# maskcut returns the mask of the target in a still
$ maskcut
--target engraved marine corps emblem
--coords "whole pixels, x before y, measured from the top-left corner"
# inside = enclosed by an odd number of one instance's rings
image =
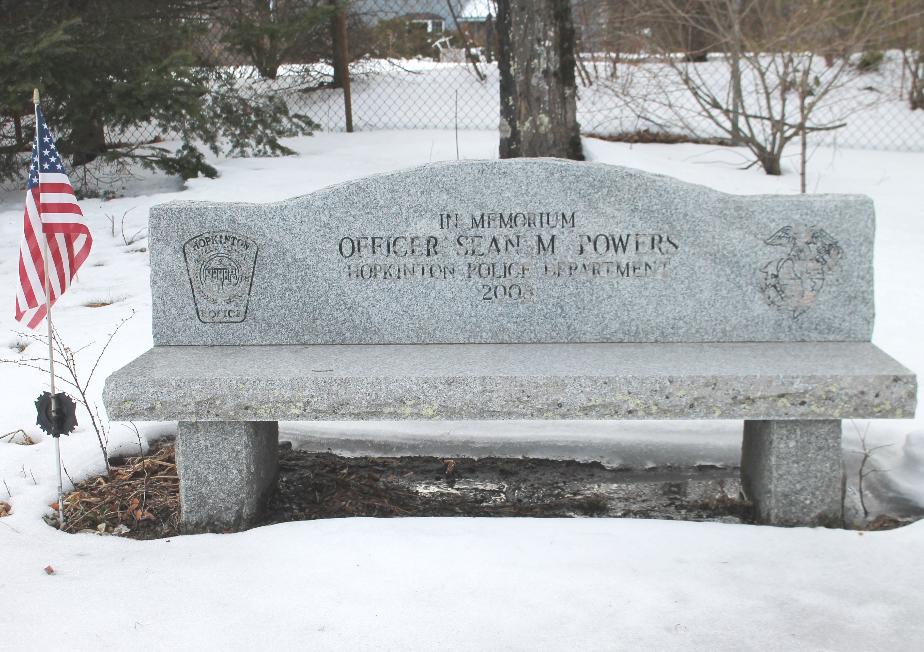
[[[203,323],[230,323],[243,322],[246,316],[256,261],[258,247],[251,238],[224,231],[216,231],[201,234],[187,241],[184,246],[184,254],[198,317]]]
[[[788,247],[787,255],[766,263],[762,269],[761,290],[770,305],[791,314],[794,319],[805,313],[815,303],[829,273],[835,269],[843,256],[843,251],[836,240],[823,229],[814,227],[802,229],[786,225],[764,241],[767,245]]]

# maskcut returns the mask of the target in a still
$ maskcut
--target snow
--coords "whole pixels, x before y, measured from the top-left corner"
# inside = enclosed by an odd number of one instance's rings
[[[445,128],[480,129],[496,129],[499,115],[499,72],[497,64],[479,63],[484,82],[467,63],[438,62],[428,59],[363,59],[350,64],[353,120],[357,130],[374,129]],[[691,133],[701,138],[728,136],[705,118],[671,66],[628,54],[617,64],[609,63],[602,54],[585,53],[580,56],[594,83],[589,86],[578,85],[577,116],[584,133],[610,135],[647,129],[656,132]],[[912,111],[907,100],[909,82],[898,51],[888,51],[878,70],[861,73],[849,68],[812,116],[811,125],[819,127],[844,123],[843,128],[810,134],[810,145],[887,150],[924,151],[924,111]],[[330,68],[324,64],[283,66],[272,87],[288,86],[294,90],[288,95],[291,111],[307,115],[327,131],[346,129],[341,90],[322,87],[306,94],[296,89],[315,86],[319,80],[329,78]],[[729,97],[729,64],[716,54],[705,63],[690,64],[691,73],[718,98]],[[752,74],[745,74],[743,82],[749,109],[756,115],[766,115],[766,107],[758,101],[763,95]],[[815,61],[815,75],[823,81],[842,69],[827,69],[822,61]],[[794,98],[789,97],[788,121],[797,123]]]
[[[132,650],[201,649],[423,650],[566,650],[701,649],[718,650],[871,649],[910,650],[923,640],[920,549],[924,523],[891,533],[860,534],[853,532],[627,520],[441,519],[349,519],[283,524],[231,536],[210,535],[146,542],[58,534],[29,541],[31,533],[3,535],[4,550],[17,543],[15,566],[0,579],[0,588],[9,599],[0,615],[0,646],[12,650],[51,648],[56,637],[53,606],[62,610],[62,638],[70,649],[95,649],[114,644]],[[41,569],[50,562],[57,574],[47,577]]]
[[[924,486],[921,482],[920,472],[924,467],[924,432],[914,432],[907,435],[901,447],[901,452],[894,460],[894,465],[890,472],[899,495],[903,495],[916,504],[924,504]]]
[[[496,0],[467,0],[462,6],[462,8],[458,15],[461,20],[481,21],[485,20],[488,16],[497,16]]]
[[[564,420],[499,424],[485,421],[357,423],[353,422],[330,422],[286,424],[281,427],[281,437],[292,439],[299,447],[314,450],[327,450],[346,455],[435,455],[443,457],[483,457],[488,456],[527,457],[597,461],[612,468],[648,468],[677,464],[680,459],[691,464],[731,467],[740,462],[741,426],[740,421],[718,421],[698,422],[669,420],[612,422]]]
[[[21,428],[40,442],[31,447],[0,441],[0,499],[11,503],[14,513],[0,520],[0,650],[57,648],[87,649],[115,644],[136,649],[245,648],[266,645],[320,649],[749,649],[921,649],[924,522],[883,533],[614,519],[350,519],[277,525],[238,534],[190,536],[150,542],[58,533],[40,520],[55,496],[52,440],[36,432],[32,402],[48,381],[38,372],[5,364],[0,365],[0,434]],[[121,199],[81,201],[97,240],[90,261],[54,312],[65,341],[74,348],[93,343],[77,355],[85,372],[116,322],[135,311],[96,371],[89,395],[98,402],[104,377],[151,346],[147,240],[124,244],[119,226],[124,212],[126,234],[145,228],[149,206],[174,199],[272,201],[372,173],[455,157],[454,132],[421,130],[318,135],[286,142],[299,154],[289,158],[217,160],[220,178],[179,181],[145,175],[128,183]],[[402,446],[599,456],[614,464],[735,463],[741,422],[579,423],[283,424],[283,433],[305,445],[322,440],[361,450],[395,438]],[[913,370],[924,370],[924,348],[917,333],[924,317],[924,192],[920,183],[924,154],[818,148],[811,153],[809,188],[814,192],[860,192],[874,197],[878,216],[876,264],[877,320],[874,341]],[[638,167],[734,193],[797,193],[796,159],[787,159],[784,177],[773,178],[743,167],[743,151],[698,145],[631,145],[584,140],[592,160]],[[924,415],[911,421],[845,422],[845,454],[851,485],[855,484],[860,432],[870,446],[884,445],[873,458],[883,471],[868,478],[880,512],[924,506]],[[23,195],[19,191],[0,194],[0,281],[9,310],[0,311],[0,358],[15,359],[44,355],[39,343],[17,352],[22,339],[11,315]],[[62,442],[63,461],[71,477],[82,479],[103,469],[96,438],[82,417],[80,430]],[[462,158],[495,157],[497,132],[463,131],[458,138]],[[110,434],[110,453],[131,453],[139,447],[133,431],[115,424]],[[142,426],[144,442],[175,430],[174,423]],[[112,299],[105,308],[82,305]],[[106,215],[115,217],[115,237]]]
[[[728,135],[709,120],[682,80],[680,73],[689,74],[695,85],[711,97],[730,98],[730,63],[720,55],[711,55],[708,61],[679,67],[658,61],[629,60],[614,64],[588,56],[587,68],[599,75],[597,84],[579,90],[578,117],[583,131],[605,135],[644,129],[690,134],[700,137],[724,137]],[[816,57],[809,61],[797,61],[797,65],[811,65],[813,78],[819,89],[831,89],[810,116],[809,124],[814,127],[842,126],[832,131],[810,133],[809,144],[871,149],[923,151],[924,147],[924,113],[911,110],[907,100],[909,85],[899,50],[884,52],[884,60],[877,70],[861,72],[854,67],[826,66],[824,60]],[[782,64],[766,55],[758,58],[759,68],[754,63],[742,64],[741,83],[745,113],[752,115],[781,115],[782,107],[773,84],[773,72],[768,83],[761,75],[784,68]],[[795,97],[790,93],[785,114],[788,122],[798,122]],[[766,121],[753,120],[754,130],[769,142],[769,126]]]

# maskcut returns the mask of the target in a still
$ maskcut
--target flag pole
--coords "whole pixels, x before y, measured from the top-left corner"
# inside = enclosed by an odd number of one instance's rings
[[[36,171],[39,179],[39,195],[35,205],[42,228],[44,280],[46,315],[48,334],[48,346],[51,402],[51,412],[53,417],[57,416],[58,409],[55,384],[52,309],[50,286],[48,243],[48,235],[45,231],[41,205],[41,165],[39,164]],[[55,433],[54,438],[57,479],[58,515],[60,527],[64,527],[63,498],[63,485],[60,446],[60,435]],[[40,97],[37,87],[33,92],[33,98],[35,118],[35,139],[37,157],[41,147],[40,136],[39,107]]]

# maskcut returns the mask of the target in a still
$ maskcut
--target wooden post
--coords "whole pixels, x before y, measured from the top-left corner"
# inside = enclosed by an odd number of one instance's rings
[[[333,60],[335,69],[335,80],[343,90],[346,131],[353,132],[352,104],[349,71],[349,56],[347,34],[346,13],[345,4],[336,0],[330,0],[331,5],[335,6],[336,10],[332,19]]]

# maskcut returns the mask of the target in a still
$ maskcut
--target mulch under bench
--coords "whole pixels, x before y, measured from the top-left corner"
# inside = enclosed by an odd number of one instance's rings
[[[523,458],[445,458],[419,456],[397,457],[348,457],[293,449],[286,441],[280,445],[280,474],[277,488],[269,499],[262,525],[292,521],[355,516],[379,517],[426,516],[618,517],[753,523],[752,506],[741,499],[738,468],[661,466],[642,470],[606,468],[600,463]],[[146,455],[111,460],[111,472],[79,483],[64,499],[65,531],[124,536],[137,539],[154,539],[179,535],[179,490],[172,439],[155,443]],[[869,530],[892,529],[911,521],[882,515],[867,526]],[[45,521],[56,526],[58,521],[50,514]]]
[[[277,490],[269,498],[262,524],[354,516],[390,517],[407,516],[503,516],[558,517],[607,516],[751,522],[751,506],[741,500],[737,469],[660,467],[641,471],[610,469],[598,463],[522,458],[445,459],[436,457],[349,457],[293,449],[287,442],[280,445],[280,472]],[[64,498],[65,531],[120,535],[141,540],[179,535],[179,487],[174,456],[174,441],[165,440],[153,445],[147,455],[113,460],[111,473],[82,481]]]
[[[499,516],[554,517],[610,516],[751,522],[750,505],[739,499],[740,488],[736,469],[703,468],[683,470],[663,467],[642,471],[609,469],[596,462],[559,461],[533,458],[444,458],[418,456],[396,457],[342,457],[335,454],[287,450],[281,455],[279,485],[269,502],[265,523],[347,516]]]

